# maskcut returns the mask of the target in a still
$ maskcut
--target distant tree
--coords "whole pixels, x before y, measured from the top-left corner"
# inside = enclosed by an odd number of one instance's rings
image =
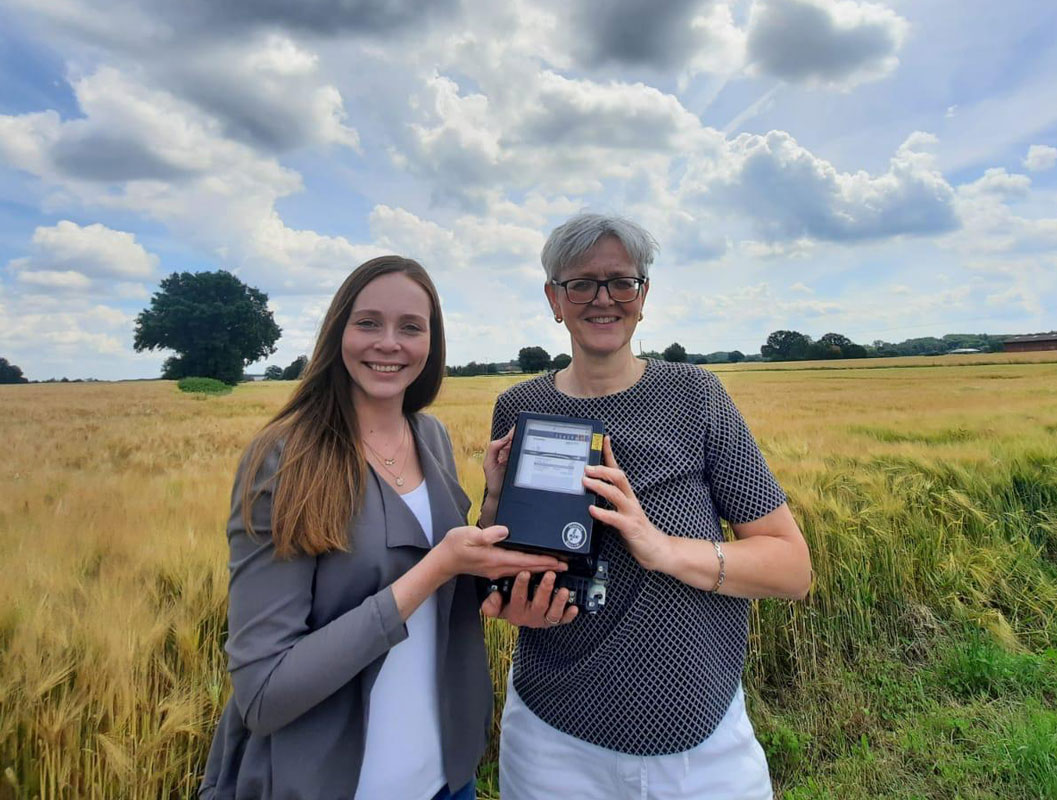
[[[136,351],[164,349],[178,353],[164,362],[162,378],[177,379],[188,376],[211,377],[233,385],[240,380],[245,366],[273,353],[281,331],[267,305],[267,295],[255,288],[247,286],[229,272],[222,270],[216,272],[174,273],[162,281],[150,304],[136,319],[134,345]]]
[[[709,363],[708,355],[703,354],[688,354],[688,362],[697,365],[701,365]]]
[[[848,359],[867,358],[869,354],[865,346],[853,343],[844,349],[843,353],[843,357]]]
[[[283,380],[283,368],[276,365],[271,365],[266,368],[264,374],[264,380]]]
[[[28,383],[28,379],[24,377],[22,369],[16,365],[9,363],[7,359],[0,357],[0,384],[21,384]]]
[[[554,357],[551,363],[552,369],[557,370],[563,369],[571,363],[571,356],[564,353],[560,353]]]
[[[683,363],[687,361],[687,356],[685,348],[677,342],[674,342],[663,351],[663,357],[665,361]]]
[[[809,357],[817,359],[836,359],[844,357],[844,351],[854,343],[849,338],[839,333],[827,333],[811,344],[809,348]]]
[[[745,360],[745,354],[738,350],[728,352],[728,362],[733,363],[737,363],[741,362]]]
[[[802,360],[809,357],[811,338],[797,331],[783,330],[771,332],[766,342],[761,348],[761,353],[764,358],[770,361]]]
[[[538,372],[547,369],[551,363],[551,359],[548,353],[542,348],[537,346],[523,348],[519,351],[518,358],[519,368],[524,372]]]
[[[305,354],[298,357],[282,371],[282,380],[296,380],[300,379],[302,373],[308,362],[308,358]]]

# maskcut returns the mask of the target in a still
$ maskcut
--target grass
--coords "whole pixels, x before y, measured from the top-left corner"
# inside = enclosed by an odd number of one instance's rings
[[[785,370],[717,369],[779,474],[812,547],[816,578],[811,597],[802,604],[763,600],[754,607],[747,683],[750,714],[768,754],[779,798],[1051,798],[1057,796],[1057,401],[1057,362],[922,368]],[[223,530],[235,462],[254,432],[291,391],[289,382],[244,384],[205,403],[165,382],[0,387],[0,434],[6,446],[0,469],[0,557],[8,567],[0,587],[0,798],[194,797],[216,718],[229,691],[221,647],[225,631],[226,547]],[[432,410],[450,428],[463,484],[474,499],[484,490],[480,469],[493,399],[510,377],[449,378]],[[514,637],[509,627],[490,623],[486,630],[499,702]],[[481,768],[481,797],[495,796],[494,765]]]
[[[180,391],[191,393],[196,393],[208,395],[225,394],[232,392],[232,387],[217,379],[201,377],[186,377],[181,379],[177,382],[177,386]]]

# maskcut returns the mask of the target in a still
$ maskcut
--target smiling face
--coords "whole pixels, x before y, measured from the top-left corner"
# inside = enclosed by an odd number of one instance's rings
[[[648,283],[643,285],[637,298],[629,303],[618,303],[612,300],[606,288],[600,288],[594,300],[588,304],[576,304],[569,302],[565,289],[548,284],[545,290],[554,314],[562,317],[572,337],[574,357],[578,351],[595,358],[611,355],[630,345],[649,287]],[[608,279],[618,277],[638,277],[639,273],[620,240],[612,236],[603,236],[576,265],[565,269],[558,280],[564,281],[577,278]]]
[[[422,372],[430,353],[430,299],[425,289],[405,274],[397,272],[383,275],[369,282],[356,297],[342,336],[341,350],[343,362],[353,382],[353,397],[357,402],[401,401],[407,388]]]

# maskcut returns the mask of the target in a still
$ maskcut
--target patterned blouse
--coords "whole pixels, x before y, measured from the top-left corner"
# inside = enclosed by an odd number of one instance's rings
[[[609,581],[605,607],[597,616],[581,615],[573,623],[549,629],[521,629],[513,664],[514,687],[527,706],[552,727],[596,745],[632,755],[657,755],[688,751],[708,737],[722,719],[742,678],[747,638],[749,601],[696,589],[668,575],[643,569],[623,546],[619,532],[595,522],[595,535],[600,541],[599,556],[609,561]],[[651,522],[668,535],[722,541],[720,517],[734,524],[755,520],[778,508],[786,499],[744,421],[716,376],[696,366],[648,360],[643,376],[630,388],[612,395],[576,399],[557,390],[553,372],[513,386],[498,396],[493,414],[492,439],[507,433],[521,410],[602,419],[612,440],[614,454]]]

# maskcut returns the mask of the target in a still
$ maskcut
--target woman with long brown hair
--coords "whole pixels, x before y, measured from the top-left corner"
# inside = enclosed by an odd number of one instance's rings
[[[364,263],[347,278],[330,304],[312,357],[294,394],[249,446],[237,473],[227,531],[231,553],[227,651],[233,692],[216,732],[200,794],[207,798],[473,798],[473,773],[484,748],[493,708],[474,579],[565,568],[555,559],[512,552],[493,546],[507,534],[504,528],[464,526],[470,502],[458,484],[450,440],[440,421],[419,412],[437,396],[444,370],[444,331],[437,291],[424,269],[412,260],[387,255]],[[497,469],[498,442],[486,454],[486,471]]]

